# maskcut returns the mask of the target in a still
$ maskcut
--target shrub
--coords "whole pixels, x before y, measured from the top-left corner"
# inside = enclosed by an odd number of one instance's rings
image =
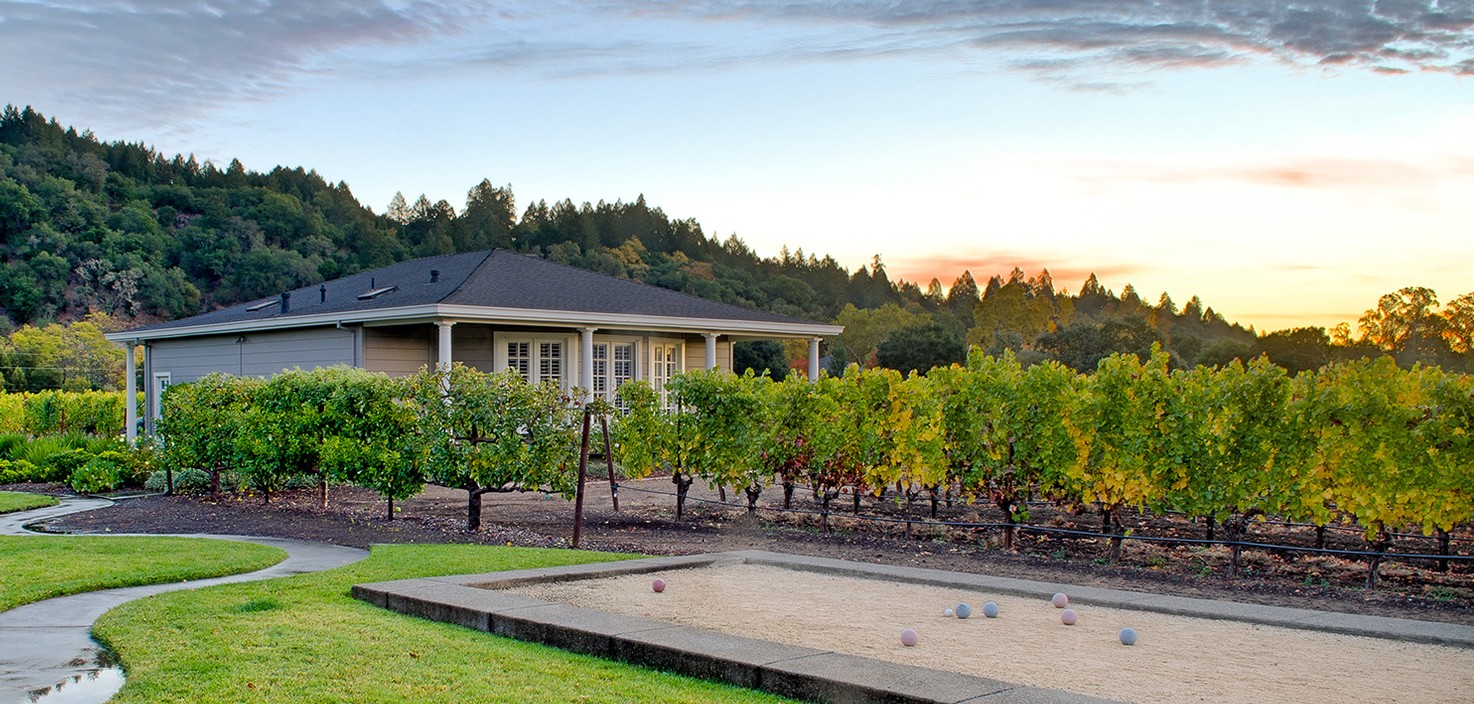
[[[0,435],[0,459],[12,459],[14,450],[18,447],[22,446],[27,442],[28,438],[24,433],[16,432],[7,432]]]
[[[67,481],[71,475],[91,460],[95,456],[85,450],[77,448],[64,450],[50,455],[42,466],[44,479],[42,481],[52,482]]]
[[[23,400],[23,415],[24,429],[35,434],[76,432],[98,435],[117,435],[124,429],[125,399],[120,392],[76,392],[44,391],[33,394],[25,394]]]
[[[40,482],[41,480],[36,478],[39,473],[36,466],[26,460],[16,460],[0,459],[0,485],[10,484]]]
[[[88,458],[86,451],[75,449],[68,444],[65,438],[58,436],[48,436],[33,439],[14,449],[12,455],[13,459],[26,462],[35,468],[29,481],[38,482],[52,482],[61,481],[68,477],[72,469],[85,463]],[[62,457],[53,462],[53,458],[67,453],[73,453],[71,457]]]
[[[174,470],[173,475],[174,493],[179,494],[201,495],[209,492],[209,476],[205,471],[194,468]],[[164,492],[167,488],[167,479],[165,471],[159,470],[151,473],[144,483],[144,488],[151,492]]]
[[[108,450],[92,457],[79,467],[75,468],[68,477],[68,483],[75,492],[86,494],[113,490],[122,485],[125,477],[131,474],[131,459],[126,453],[113,450]]]

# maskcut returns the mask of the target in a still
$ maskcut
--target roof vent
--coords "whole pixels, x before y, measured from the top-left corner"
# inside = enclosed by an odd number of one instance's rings
[[[288,292],[283,292],[280,296],[280,314],[287,314],[290,310],[290,302],[291,294]]]
[[[257,312],[263,310],[272,306],[280,304],[281,300],[273,298],[250,306],[245,310],[248,312]]]
[[[430,272],[430,283],[438,283],[440,276],[440,271],[437,269],[432,269]]]
[[[320,296],[320,303],[325,303],[327,290],[325,284],[320,286],[319,290]]]
[[[399,287],[395,285],[394,285],[373,289],[357,296],[357,300],[370,300],[394,291]]]

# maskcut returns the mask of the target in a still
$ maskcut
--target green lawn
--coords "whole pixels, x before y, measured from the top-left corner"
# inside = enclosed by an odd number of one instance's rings
[[[27,603],[59,596],[103,589],[197,579],[247,572],[267,567],[285,559],[286,553],[282,549],[249,543],[197,538],[108,536],[0,536],[0,612]]]
[[[108,613],[97,623],[93,634],[119,656],[129,676],[114,704],[145,702],[776,702],[784,700],[755,692],[580,655],[394,613],[350,598],[349,589],[355,583],[438,575],[495,571],[617,559],[623,556],[577,551],[460,545],[380,545],[365,561],[326,572],[283,579],[169,593],[126,604]]]
[[[58,505],[59,501],[53,497],[35,494],[18,492],[0,491],[0,514]]]

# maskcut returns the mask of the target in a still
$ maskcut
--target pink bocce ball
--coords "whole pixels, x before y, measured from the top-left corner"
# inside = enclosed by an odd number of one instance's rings
[[[907,647],[912,647],[916,645],[919,639],[918,633],[914,630],[909,628],[903,630],[900,635],[902,644]]]
[[[657,578],[652,581],[652,588],[654,592],[659,593],[663,592],[666,587],[666,583],[663,579]]]

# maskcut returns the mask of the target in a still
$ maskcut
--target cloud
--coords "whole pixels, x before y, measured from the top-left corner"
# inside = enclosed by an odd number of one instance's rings
[[[178,125],[216,105],[271,96],[297,89],[300,79],[329,70],[321,59],[350,48],[369,48],[425,42],[456,33],[469,24],[486,21],[490,9],[474,4],[445,5],[424,1],[288,0],[210,1],[186,4],[161,0],[122,2],[0,1],[0,63],[25,69],[8,77],[13,93],[37,95],[42,111],[53,111],[52,102],[85,107],[90,114],[114,118],[124,125],[152,119]]]
[[[753,22],[760,20],[819,25],[873,28],[878,33],[900,30],[911,36],[918,50],[965,46],[981,50],[1052,54],[1046,64],[1029,54],[1015,62],[1020,68],[1054,74],[1131,65],[1174,68],[1232,64],[1262,56],[1293,64],[1365,66],[1376,70],[1435,71],[1474,75],[1474,6],[1435,0],[1382,0],[1363,2],[1312,0],[1290,3],[1279,0],[1047,0],[1043,1],[989,0],[961,3],[944,0],[914,0],[902,3],[879,0],[840,3],[819,1],[775,3],[723,0],[671,2],[655,5],[662,13],[695,15],[714,21]],[[650,13],[650,2],[637,3]]]
[[[1153,267],[1126,262],[1098,262],[1092,265],[1082,265],[1070,255],[1042,256],[1038,253],[1002,250],[975,250],[955,253],[928,254],[921,256],[896,258],[886,263],[887,272],[891,277],[916,282],[924,287],[934,277],[947,288],[965,271],[969,271],[982,287],[989,278],[996,275],[1006,279],[1014,268],[1022,269],[1030,278],[1048,268],[1056,288],[1076,290],[1092,273],[1104,282],[1128,280],[1131,275],[1148,273]]]
[[[1124,91],[1141,84],[1140,70],[1226,66],[1265,58],[1297,66],[1385,73],[1439,72],[1474,76],[1474,6],[1442,0],[1303,0],[1292,4],[1276,0],[908,0],[758,2],[751,0],[481,0],[455,3],[432,0],[203,0],[187,3],[170,0],[0,0],[0,64],[23,69],[9,72],[6,99],[30,101],[53,113],[62,104],[100,122],[121,125],[184,124],[221,106],[310,89],[314,81],[377,75],[424,77],[443,71],[513,72],[538,78],[721,69],[729,67],[913,56],[954,63],[963,71],[990,70],[1002,65],[1081,90]]]
[[[1239,182],[1263,187],[1318,189],[1387,189],[1416,191],[1460,180],[1474,180],[1474,158],[1451,155],[1414,158],[1381,157],[1343,158],[1300,156],[1266,158],[1257,162],[1225,162],[1214,164],[1210,158],[1200,159],[1191,167],[1145,164],[1118,164],[1079,171],[1076,179],[1083,182],[1113,183],[1128,180],[1180,185],[1202,182]]]

